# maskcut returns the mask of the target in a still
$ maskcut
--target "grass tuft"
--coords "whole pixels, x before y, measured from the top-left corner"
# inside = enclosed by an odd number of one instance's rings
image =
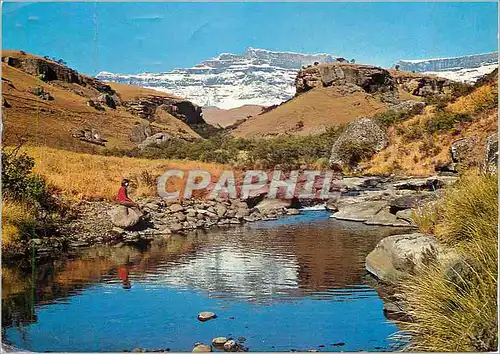
[[[438,263],[430,264],[420,272],[402,283],[403,298],[407,301],[407,310],[414,322],[400,322],[402,332],[398,335],[406,338],[408,343],[405,349],[413,351],[463,352],[468,351],[496,351],[498,342],[497,327],[497,296],[498,258],[497,251],[498,239],[497,234],[498,216],[497,193],[497,175],[468,174],[453,188],[448,190],[439,208],[440,217],[428,215],[424,219],[436,224],[436,237],[451,246],[452,251]]]

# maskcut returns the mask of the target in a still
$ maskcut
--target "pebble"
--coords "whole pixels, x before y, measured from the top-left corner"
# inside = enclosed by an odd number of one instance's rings
[[[217,337],[212,340],[212,344],[216,346],[222,346],[229,340],[225,337]]]
[[[237,345],[235,341],[233,340],[229,340],[224,343],[224,350],[229,351],[231,351],[237,348]]]
[[[216,314],[212,312],[208,312],[208,311],[206,312],[202,312],[198,314],[198,320],[203,321],[208,321],[208,320],[216,318]]]
[[[212,347],[210,345],[198,344],[193,348],[192,352],[212,352]]]

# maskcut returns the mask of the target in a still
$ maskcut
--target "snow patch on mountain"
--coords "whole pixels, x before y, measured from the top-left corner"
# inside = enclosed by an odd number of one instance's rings
[[[427,74],[433,74],[448,79],[468,83],[474,83],[481,77],[486,74],[491,73],[494,69],[498,67],[498,52],[487,53],[448,58],[421,59],[417,60],[400,60],[395,64],[399,66],[400,70],[420,72]]]
[[[477,68],[466,68],[453,71],[433,71],[425,72],[425,74],[431,74],[447,79],[455,81],[473,84],[483,76],[492,72],[497,68],[498,68],[498,64],[490,64],[488,65],[484,65]]]
[[[326,63],[335,61],[334,57],[328,54],[306,54],[290,52],[276,52],[263,49],[249,48],[242,55],[225,53],[186,69],[175,69],[171,72],[157,73],[142,73],[133,75],[102,72],[98,73],[97,78],[106,81],[135,85],[166,92],[183,97],[201,106],[214,106],[224,109],[236,108],[247,104],[267,106],[278,104],[293,97],[295,93],[294,81],[299,69],[305,65],[310,65],[315,62]]]

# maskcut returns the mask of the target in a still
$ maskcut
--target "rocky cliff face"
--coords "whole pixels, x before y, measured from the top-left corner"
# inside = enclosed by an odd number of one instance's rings
[[[296,87],[296,94],[300,94],[317,87],[332,87],[341,88],[347,93],[351,93],[361,91],[371,94],[380,94],[383,101],[390,104],[398,104],[398,88],[415,96],[425,97],[431,95],[447,94],[451,91],[452,81],[439,77],[393,70],[387,70],[373,66],[333,63],[331,64],[322,64],[302,69],[298,74],[295,81]]]
[[[98,74],[97,78],[106,81],[122,83],[151,88],[167,92],[183,97],[201,106],[213,106],[225,109],[229,109],[249,104],[267,106],[280,103],[291,98],[295,94],[294,80],[300,68],[305,65],[309,65],[315,62],[328,63],[336,60],[329,54],[306,54],[286,52],[277,52],[259,49],[248,48],[242,55],[225,53],[186,69],[176,69],[170,72],[162,73],[145,73],[133,75],[117,74],[102,72]]]
[[[393,79],[388,71],[384,69],[372,66],[345,64],[324,64],[310,67],[301,70],[298,74],[295,81],[297,94],[305,92],[316,87],[343,86],[351,86],[354,91],[361,89],[367,93],[381,93],[395,90]],[[359,88],[352,87],[353,84]]]
[[[394,83],[399,89],[407,92],[415,96],[425,97],[435,95],[442,95],[450,93],[453,85],[453,81],[435,76],[429,76],[416,74],[405,72],[399,72],[393,71],[392,75]]]
[[[206,124],[202,115],[202,111],[200,107],[188,101],[175,99],[161,96],[148,95],[150,96],[145,96],[132,100],[124,101],[123,104],[129,112],[142,118],[151,121],[155,119],[157,109],[163,109],[175,117],[189,125],[202,124]]]
[[[43,81],[48,82],[56,80],[69,83],[74,83],[83,86],[89,86],[102,93],[106,93],[111,95],[115,93],[113,89],[99,80],[83,75],[72,69],[48,59],[31,56],[21,57],[3,56],[2,61],[8,65],[20,69],[30,75],[36,76]]]

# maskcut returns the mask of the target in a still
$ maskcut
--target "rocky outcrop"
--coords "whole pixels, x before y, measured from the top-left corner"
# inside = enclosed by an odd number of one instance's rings
[[[387,237],[381,240],[370,254],[366,258],[366,269],[380,280],[387,283],[394,283],[409,275],[414,274],[425,265],[438,258],[440,253],[443,253],[444,247],[438,243],[435,237],[419,233],[396,235]]]
[[[300,94],[316,87],[345,86],[353,85],[367,93],[374,93],[395,92],[395,88],[394,83],[390,74],[387,70],[373,66],[360,65],[332,64],[323,64],[302,69],[298,74],[295,81],[296,87],[296,93]]]
[[[437,77],[429,76],[421,76],[410,73],[406,74],[400,73],[393,76],[394,83],[398,89],[405,91],[415,96],[426,97],[436,95],[445,95],[451,93],[452,89],[453,81]]]
[[[2,61],[8,65],[17,68],[30,75],[36,76],[43,81],[47,82],[54,81],[60,81],[78,84],[82,86],[89,86],[102,93],[106,93],[111,95],[115,94],[114,90],[108,85],[97,79],[82,75],[76,71],[52,60],[34,56],[27,56],[22,55],[18,56],[3,56]]]
[[[79,130],[72,135],[73,137],[83,141],[98,145],[105,146],[107,141],[107,140],[102,138],[98,132],[94,129],[81,129],[83,130]]]
[[[149,95],[135,99],[123,102],[123,105],[133,114],[150,121],[154,121],[157,109],[162,109],[189,125],[202,124],[206,124],[203,118],[201,106],[200,107],[188,101],[162,96]]]
[[[411,115],[415,115],[423,113],[424,110],[426,105],[424,102],[412,100],[407,100],[391,107],[391,110],[397,112],[405,113]]]
[[[339,208],[341,210],[331,215],[332,217],[340,220],[344,220],[364,222],[372,218],[387,205],[387,201],[364,201],[357,203],[349,204]]]
[[[264,199],[255,206],[255,207],[260,213],[265,214],[269,214],[278,212],[290,207],[291,205],[291,200],[269,199]]]
[[[369,118],[361,118],[354,121],[350,122],[345,130],[334,143],[331,152],[329,163],[331,168],[342,171],[346,167],[356,165],[361,159],[370,157],[388,145],[388,137],[386,132],[373,120]]]
[[[159,145],[170,140],[171,136],[167,133],[163,132],[159,132],[144,139],[138,146],[139,149],[144,149],[151,146]]]
[[[487,138],[485,150],[485,160],[484,162],[486,172],[496,172],[498,169],[498,137],[497,132]]]
[[[139,213],[135,210],[121,205],[116,207],[109,212],[111,219],[112,224],[120,228],[130,228],[138,224],[141,219],[142,214]]]
[[[453,141],[450,148],[450,152],[452,163],[463,164],[469,164],[473,156],[473,151],[478,142],[478,138],[475,136],[471,136],[473,137],[464,138]]]
[[[107,93],[101,93],[96,99],[96,101],[109,107],[109,108],[116,109],[117,105],[119,105],[120,101],[117,95],[111,95]]]

